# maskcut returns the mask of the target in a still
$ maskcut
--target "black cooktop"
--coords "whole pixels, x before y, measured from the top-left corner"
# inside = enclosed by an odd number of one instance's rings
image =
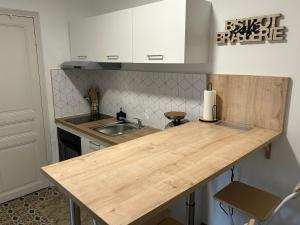
[[[84,115],[68,119],[64,120],[67,122],[77,125],[84,123],[92,122],[93,121],[107,119],[111,118],[113,117],[108,115],[102,114],[98,114],[98,116],[94,117],[97,119],[92,118],[91,115]]]

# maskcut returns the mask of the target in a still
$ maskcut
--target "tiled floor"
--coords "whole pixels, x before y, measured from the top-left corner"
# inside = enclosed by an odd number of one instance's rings
[[[0,205],[0,225],[69,225],[69,216],[67,199],[54,187],[50,187],[39,191],[17,199]],[[90,219],[88,215],[84,212],[82,212],[82,225],[88,225],[92,224]]]

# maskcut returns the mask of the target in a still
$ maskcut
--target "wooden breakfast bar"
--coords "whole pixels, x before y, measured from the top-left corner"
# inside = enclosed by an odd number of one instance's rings
[[[231,167],[250,154],[274,141],[282,132],[259,128],[254,128],[247,131],[225,127],[218,125],[192,122],[187,124],[147,136],[94,153],[45,167],[43,171],[51,181],[61,189],[73,202],[89,211],[93,217],[101,224],[117,225],[138,224],[152,217],[161,210],[165,209],[177,200],[192,193],[199,187]]]
[[[284,83],[276,79],[265,83],[272,87],[266,87],[268,91],[282,91],[276,97],[281,96],[281,104],[272,104],[273,109],[261,112],[270,119],[272,123],[266,123],[276,127],[260,126],[259,121],[263,121],[259,113],[252,113],[253,119],[252,127],[243,128],[221,123],[210,124],[194,121],[177,127],[152,134],[93,153],[42,168],[43,172],[51,182],[57,186],[70,200],[71,216],[72,224],[78,225],[78,206],[87,210],[98,224],[118,225],[141,224],[167,208],[181,198],[191,194],[202,185],[210,181],[236,164],[251,154],[271,144],[282,134],[288,82],[284,79],[280,78]],[[223,102],[227,104],[222,111],[228,116],[233,112],[228,109],[231,103],[224,97]],[[214,82],[218,82],[216,86],[232,81],[227,78],[221,82],[214,77]],[[262,95],[254,95],[263,101],[265,95],[259,90]],[[223,87],[221,97],[226,95],[226,91]],[[239,104],[249,104],[249,102],[241,100]],[[241,76],[235,76],[231,79],[235,81]],[[247,91],[245,87],[241,85],[240,90]],[[250,77],[246,79],[259,79],[259,77]],[[234,101],[235,109],[238,102]],[[266,85],[260,86],[265,89]],[[266,97],[271,100],[270,95]]]

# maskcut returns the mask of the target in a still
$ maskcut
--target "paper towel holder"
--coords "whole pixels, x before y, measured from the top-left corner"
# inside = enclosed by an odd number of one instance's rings
[[[207,85],[207,89],[208,91],[212,91],[213,89],[213,85],[210,81]]]
[[[219,121],[217,118],[218,109],[217,111],[218,108],[217,105],[213,105],[212,110],[213,116],[213,120],[205,120],[204,118],[200,118],[199,121],[209,123],[214,123]]]

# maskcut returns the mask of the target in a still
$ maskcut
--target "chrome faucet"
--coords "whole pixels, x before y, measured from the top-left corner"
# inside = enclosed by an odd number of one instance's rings
[[[126,119],[128,118],[123,117],[119,117],[119,120],[125,122],[130,122]]]
[[[138,127],[139,129],[143,128],[142,120],[138,118],[132,118],[136,120],[137,120]]]
[[[142,120],[138,118],[134,118],[132,119],[137,120],[138,129],[142,129],[143,127]],[[130,122],[127,118],[121,117],[120,116],[120,121],[122,121],[126,123],[130,123]]]

